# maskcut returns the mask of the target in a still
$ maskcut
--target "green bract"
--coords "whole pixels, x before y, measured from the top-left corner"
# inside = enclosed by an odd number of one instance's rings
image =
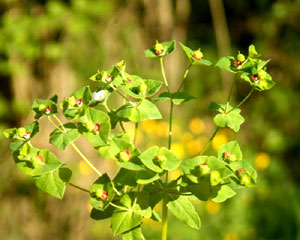
[[[203,55],[200,49],[195,51],[194,51],[188,47],[181,43],[179,43],[181,47],[185,53],[191,63],[191,64],[196,65],[202,65],[211,66],[212,64],[209,60],[203,59],[202,60]]]
[[[240,106],[249,98],[254,89],[261,91],[269,89],[275,84],[266,69],[266,65],[269,61],[262,60],[252,44],[249,48],[248,57],[239,52],[236,57],[230,56],[221,58],[216,65],[233,73],[251,84],[252,89],[242,101],[233,108],[230,103],[231,95],[236,81],[234,81],[226,103],[211,102],[209,109],[217,112],[213,119],[216,129],[211,138],[198,155],[190,159],[179,159],[172,150],[172,123],[174,106],[193,100],[199,100],[187,92],[181,91],[190,69],[194,65],[213,65],[210,61],[204,59],[200,48],[194,51],[180,42],[180,44],[190,63],[176,92],[171,92],[163,65],[163,58],[175,50],[175,40],[156,44],[145,52],[145,57],[158,58],[161,65],[162,81],[147,79],[126,72],[126,64],[124,60],[117,63],[107,70],[99,71],[89,79],[99,84],[92,92],[89,86],[82,87],[60,103],[65,122],[58,119],[57,95],[48,100],[34,100],[32,107],[37,121],[31,123],[23,127],[6,129],[2,134],[13,141],[10,146],[15,164],[21,172],[33,178],[37,187],[55,197],[62,198],[72,175],[71,170],[49,150],[35,148],[30,141],[39,131],[39,119],[46,116],[54,128],[50,135],[49,142],[61,150],[65,150],[68,146],[73,148],[87,165],[99,176],[88,190],[70,183],[74,187],[89,193],[92,210],[90,216],[96,220],[111,218],[112,235],[121,235],[123,240],[143,240],[142,225],[144,218],[150,218],[155,221],[161,221],[164,227],[167,223],[167,214],[168,210],[178,219],[192,228],[199,229],[201,225],[200,218],[190,199],[197,199],[204,201],[224,202],[236,194],[235,189],[245,187],[252,187],[256,186],[257,172],[244,158],[240,147],[237,141],[228,142],[219,148],[217,156],[205,156],[205,152],[220,128],[228,127],[237,133],[245,120],[241,114]],[[146,120],[162,118],[159,108],[153,102],[170,101],[169,130],[168,146],[150,146],[140,143],[137,148],[139,123]],[[82,135],[98,152],[99,158],[90,161],[81,151],[75,142]],[[112,161],[119,169],[115,176],[111,177],[96,168],[92,162]],[[118,95],[122,97],[121,105],[111,110],[109,98]],[[179,169],[182,175],[172,180],[170,172]],[[162,217],[153,209],[162,201]],[[132,137],[128,127],[130,123],[135,129]],[[162,231],[163,239],[167,239],[166,232]]]

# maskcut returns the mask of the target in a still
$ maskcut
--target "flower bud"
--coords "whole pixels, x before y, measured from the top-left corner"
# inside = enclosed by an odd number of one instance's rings
[[[97,189],[95,196],[96,194],[96,198],[101,199],[103,201],[107,201],[108,197],[108,192],[101,189]]]
[[[154,47],[155,53],[155,54],[161,56],[159,55],[163,55],[165,51],[164,46],[160,43],[157,42]]]
[[[47,106],[45,109],[45,114],[49,115],[51,113],[52,109],[50,106]]]
[[[245,60],[245,56],[239,52],[239,54],[237,56],[237,60],[241,62],[244,62]]]
[[[212,186],[215,186],[219,184],[221,180],[221,176],[219,171],[215,170],[211,172],[210,177],[210,182]]]
[[[200,47],[199,49],[193,52],[192,56],[195,60],[200,61],[203,56],[203,54],[200,50]]]
[[[210,173],[210,167],[207,165],[209,164],[203,163],[201,165],[200,163],[200,168],[201,174],[202,176],[207,175]]]
[[[167,159],[167,157],[166,156],[162,154],[158,154],[155,158],[155,163],[156,163],[161,166],[161,165],[166,163]]]
[[[124,162],[128,162],[130,160],[131,156],[131,154],[129,150],[123,150],[119,153],[119,157],[120,161]]]

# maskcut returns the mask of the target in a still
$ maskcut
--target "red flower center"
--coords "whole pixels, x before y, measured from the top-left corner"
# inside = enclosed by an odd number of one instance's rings
[[[44,157],[40,155],[36,155],[36,156],[39,160],[41,163],[45,163],[45,161]]]
[[[108,192],[106,191],[102,191],[101,196],[100,194],[100,199],[104,201],[106,201],[108,198]]]
[[[259,78],[258,74],[255,74],[251,76],[252,81],[256,83],[261,79]]]
[[[101,129],[101,125],[98,123],[94,123],[94,127],[93,130],[97,135],[99,133]]]
[[[107,75],[105,80],[107,81],[111,81],[112,77],[112,75]]]
[[[75,99],[75,104],[79,107],[81,107],[83,104],[83,99],[81,98],[79,99]]]
[[[45,112],[46,114],[50,114],[52,109],[49,105],[48,107],[45,108]]]
[[[24,139],[29,139],[31,136],[31,132],[26,132],[24,136]]]
[[[233,64],[235,68],[239,68],[243,63],[243,62],[236,60],[235,61],[234,59]]]
[[[164,49],[160,49],[162,50],[155,50],[155,54],[158,55],[162,55],[164,53]]]

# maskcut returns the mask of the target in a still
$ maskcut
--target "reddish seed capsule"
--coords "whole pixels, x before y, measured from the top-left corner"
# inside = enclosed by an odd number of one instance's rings
[[[98,123],[94,123],[94,125],[93,132],[97,134],[99,133],[101,129],[101,125]]]
[[[50,114],[52,109],[49,105],[48,107],[45,108],[45,112],[46,114]]]
[[[132,80],[132,79],[128,77],[127,80],[127,82],[131,82]]]
[[[252,81],[255,83],[257,83],[260,79],[258,75],[259,74],[255,74],[251,76]]]
[[[155,50],[155,54],[158,55],[162,55],[164,52],[164,50],[162,49],[160,50]]]
[[[83,99],[81,98],[79,99],[75,99],[75,104],[79,107],[81,107],[83,104]]]
[[[235,61],[234,59],[233,64],[235,68],[239,68],[243,63],[243,62],[236,60]]]
[[[229,159],[229,158],[231,154],[230,152],[225,152],[224,151],[223,156],[225,160]]]
[[[112,75],[107,75],[105,79],[107,82],[111,81],[112,79]]]
[[[104,201],[106,201],[108,198],[108,192],[106,191],[102,191],[102,194],[100,195],[100,199]]]
[[[29,139],[31,136],[31,132],[26,132],[24,136],[24,139]]]
[[[244,173],[245,171],[245,170],[241,168],[237,170],[238,175],[240,175]]]
[[[129,161],[131,157],[131,152],[128,150],[125,149],[121,151],[119,155],[119,157],[120,161],[125,162]]]
[[[44,157],[40,155],[36,155],[36,156],[39,160],[41,163],[45,163],[45,161]]]

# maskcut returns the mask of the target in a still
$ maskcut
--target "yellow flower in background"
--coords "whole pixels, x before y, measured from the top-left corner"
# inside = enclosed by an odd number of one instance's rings
[[[79,171],[82,175],[87,175],[91,174],[92,170],[87,164],[88,163],[86,163],[82,161],[80,161],[78,165]]]
[[[190,140],[186,143],[186,147],[187,151],[190,156],[194,156],[200,153],[201,149],[203,148],[203,144],[201,139],[193,139],[195,140]]]
[[[157,136],[163,138],[167,138],[169,133],[169,126],[167,122],[166,122],[160,121],[162,122],[158,122],[156,126],[156,128],[154,132]]]
[[[172,133],[173,131],[173,137],[176,137],[178,139],[182,134],[181,126],[175,123],[174,122],[172,129],[173,127]]]
[[[189,128],[190,130],[193,134],[198,135],[204,132],[205,126],[204,121],[199,118],[192,118],[189,123]]]
[[[230,233],[226,233],[224,237],[224,240],[239,240],[239,235],[237,233],[231,232]]]
[[[214,137],[214,138],[212,142],[212,145],[215,151],[218,151],[219,147],[220,147],[224,144],[228,142],[228,139],[226,135],[225,135],[223,131],[219,133]]]
[[[179,143],[173,143],[171,147],[173,153],[174,152],[181,160],[185,155],[185,151],[183,145]]]
[[[181,135],[180,140],[180,141],[182,144],[186,144],[188,141],[193,139],[193,138],[192,134],[188,133],[189,132],[185,132]]]
[[[206,211],[210,214],[216,214],[220,211],[221,205],[218,203],[216,203],[210,200],[208,200],[205,205],[205,207]]]
[[[148,136],[149,137],[153,136],[155,131],[156,131],[156,121],[154,120],[145,120],[147,121],[142,121],[140,125],[143,132],[145,132]]]
[[[263,152],[258,154],[255,160],[255,165],[258,170],[263,170],[267,168],[270,164],[270,157],[267,153],[263,153]]]

